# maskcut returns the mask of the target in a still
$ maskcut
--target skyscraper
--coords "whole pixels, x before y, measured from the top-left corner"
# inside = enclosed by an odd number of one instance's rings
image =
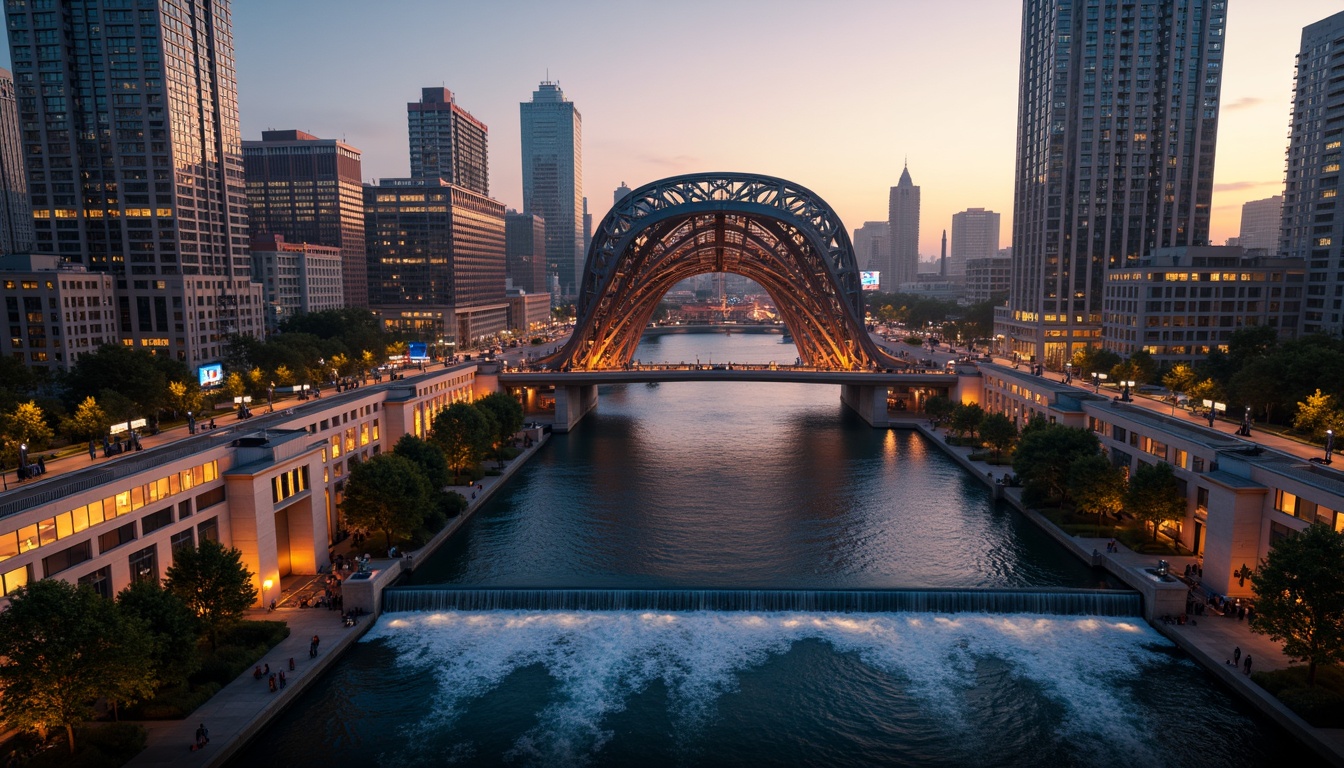
[[[1101,343],[1103,279],[1107,269],[1133,266],[1156,248],[1207,244],[1226,14],[1226,0],[1166,0],[1128,4],[1113,0],[1024,0],[1023,13],[1013,237],[1014,268],[1009,305],[996,314],[995,333],[1003,337],[1003,350],[1059,368],[1076,350]]]
[[[951,236],[947,269],[947,277],[965,277],[967,261],[974,259],[992,258],[998,252],[1000,231],[1000,214],[983,208],[970,208],[952,216]]]
[[[280,234],[289,243],[328,246],[340,249],[344,307],[368,307],[368,265],[365,249],[364,217],[360,150],[338,140],[318,138],[301,130],[263,131],[261,141],[243,141],[243,151],[249,209],[250,229],[253,239]]]
[[[546,292],[545,223],[541,218],[532,214],[523,214],[510,210],[505,215],[505,239],[507,276],[514,289],[519,289],[529,294]]]
[[[546,221],[546,249],[549,274],[557,276],[563,291],[574,295],[580,282],[584,261],[582,222],[582,182],[581,115],[573,103],[566,100],[557,82],[543,81],[532,95],[532,101],[520,103],[524,213],[540,215]]]
[[[887,265],[887,251],[890,227],[888,221],[868,221],[854,231],[852,241],[857,263],[862,271],[882,271]]]
[[[1277,254],[1280,244],[1280,229],[1283,222],[1283,195],[1276,195],[1269,198],[1247,202],[1242,205],[1240,230],[1237,244],[1248,251],[1253,250],[1267,251],[1271,254]]]
[[[34,134],[24,145],[34,214],[35,249],[116,277],[118,334],[123,343],[167,354],[192,365],[218,357],[229,333],[260,334],[263,320],[262,286],[252,282],[229,4],[226,0],[178,0],[129,9],[125,0],[47,0],[41,3],[10,3],[6,9],[21,121]]]
[[[422,101],[408,103],[407,108],[411,174],[413,178],[439,178],[483,195],[489,195],[488,162],[488,127],[457,105],[452,92],[445,88],[422,88]]]
[[[880,279],[881,290],[890,292],[898,290],[901,284],[915,282],[918,271],[919,251],[920,187],[913,185],[907,166],[903,170],[897,186],[891,188],[889,200],[889,236],[886,268],[882,272]]]
[[[1282,250],[1287,256],[1307,259],[1307,279],[1301,331],[1305,334],[1318,332],[1339,333],[1344,330],[1344,282],[1338,269],[1344,256],[1344,216],[1337,210],[1344,129],[1334,115],[1344,106],[1344,95],[1334,82],[1344,28],[1344,11],[1303,28],[1297,63],[1282,222]]]
[[[8,70],[0,69],[0,254],[20,253],[32,250],[34,235],[32,211],[28,196],[28,187],[23,161],[23,149],[20,139],[19,120],[13,76]]]

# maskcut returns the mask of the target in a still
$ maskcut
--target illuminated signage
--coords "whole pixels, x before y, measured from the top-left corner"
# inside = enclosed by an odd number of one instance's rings
[[[876,271],[861,271],[860,275],[862,290],[867,291],[874,291],[879,290],[880,280],[880,272]]]
[[[204,389],[222,385],[224,380],[222,363],[213,363],[198,367],[198,376],[199,386]]]

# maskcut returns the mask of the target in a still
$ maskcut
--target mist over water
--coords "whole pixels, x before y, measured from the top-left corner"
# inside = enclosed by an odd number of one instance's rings
[[[1139,619],[1017,615],[505,610],[387,614],[345,658],[233,764],[431,766],[794,766],[1248,766],[1317,763],[1311,755],[1230,697]],[[1098,577],[1019,515],[992,502],[986,488],[914,433],[870,429],[840,405],[838,386],[701,384],[601,388],[598,408],[570,435],[558,435],[430,561],[417,568],[413,583],[474,587],[854,589],[908,587],[1099,587]],[[774,336],[664,336],[641,347],[642,360],[791,361],[797,352]]]

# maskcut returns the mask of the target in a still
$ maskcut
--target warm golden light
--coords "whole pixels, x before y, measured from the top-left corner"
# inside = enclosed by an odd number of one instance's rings
[[[271,590],[273,586],[273,582],[270,578],[263,581],[263,590],[267,591]]]

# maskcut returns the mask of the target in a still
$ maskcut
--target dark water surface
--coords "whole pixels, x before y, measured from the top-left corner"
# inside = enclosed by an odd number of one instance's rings
[[[1137,618],[972,614],[837,614],[718,612],[451,611],[387,614],[362,642],[233,765],[576,765],[1247,766],[1316,763],[1310,753],[1258,718]],[[599,407],[570,435],[559,435],[414,576],[414,584],[466,587],[710,588],[1098,587],[1098,577],[1020,516],[994,503],[984,486],[915,434],[871,429],[843,408],[835,386],[703,383],[602,388]],[[775,336],[663,336],[640,347],[642,360],[790,361],[797,353]]]

